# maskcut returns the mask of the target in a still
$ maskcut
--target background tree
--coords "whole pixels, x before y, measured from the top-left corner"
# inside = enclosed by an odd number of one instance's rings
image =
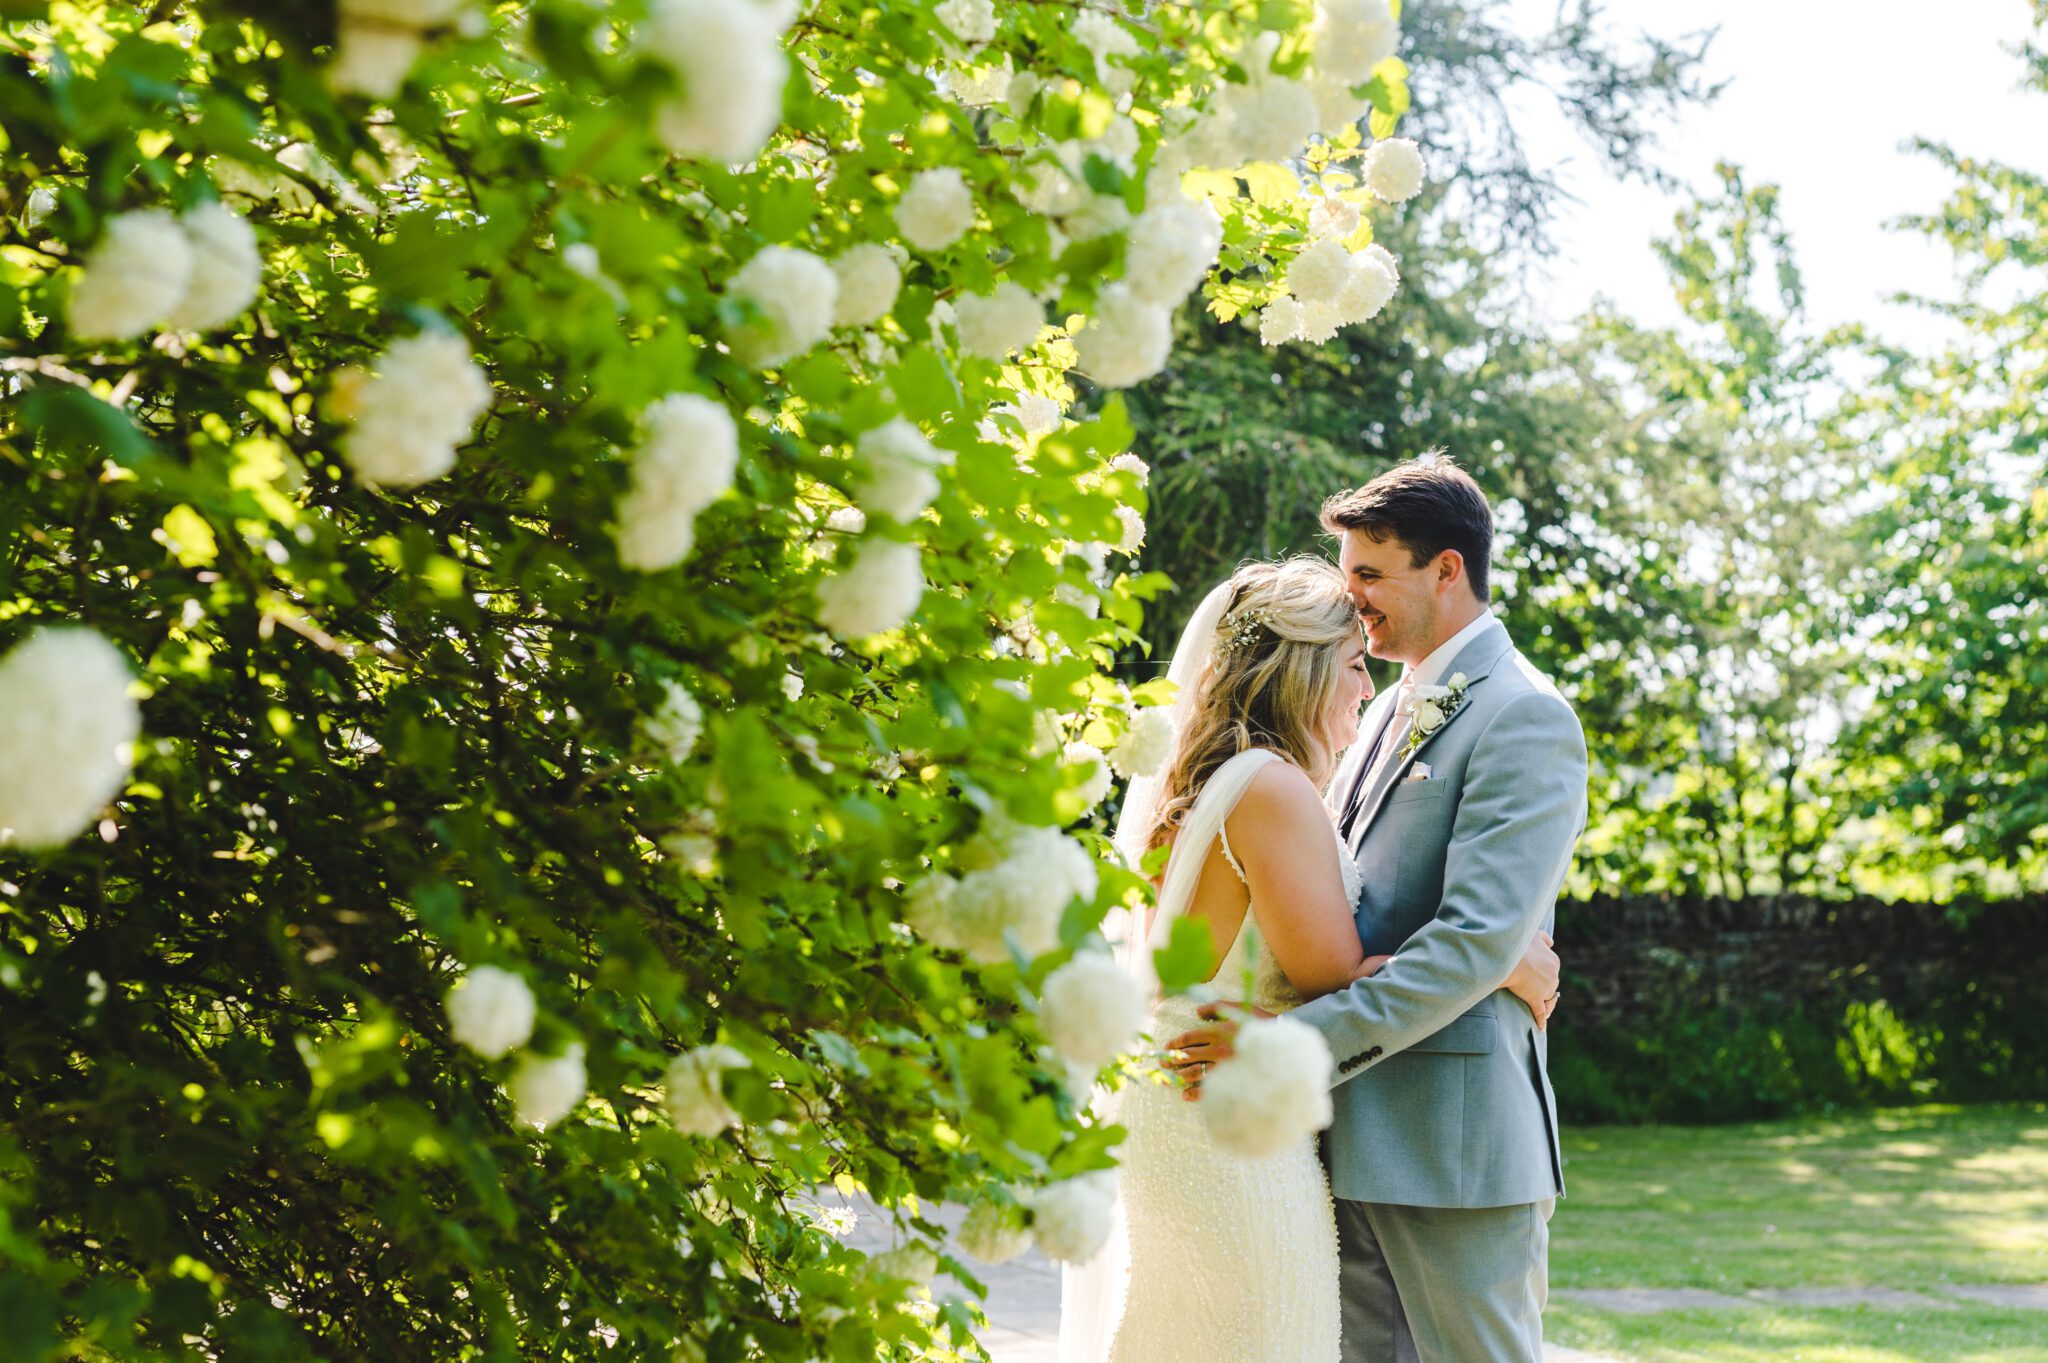
[[[1926,355],[1895,347],[1877,349],[1878,380],[1865,386],[1855,414],[1855,437],[1868,462],[1874,494],[1858,540],[1874,569],[1861,603],[1871,638],[1858,672],[1871,700],[1847,741],[1858,754],[1857,787],[1873,816],[1856,854],[1862,872],[1921,894],[2008,892],[2048,877],[2048,636],[2048,449],[2039,395],[2048,378],[2048,180],[2020,169],[1928,143],[1921,148],[1956,174],[1956,188],[1936,211],[1907,223],[1952,249],[1964,287],[1955,301],[1921,300],[1931,314],[1947,321],[1951,345]],[[2024,49],[2031,87],[2048,94],[2048,5],[2035,3],[2035,40]]]
[[[1752,188],[1724,164],[1719,194],[1681,210],[1675,234],[1658,247],[1686,321],[1675,329],[1643,328],[1605,311],[1588,319],[1584,367],[1619,377],[1606,487],[1584,514],[1588,533],[1637,565],[1604,601],[1563,578],[1549,597],[1554,612],[1600,614],[1582,651],[1561,670],[1577,695],[1607,698],[1594,798],[1602,813],[1582,845],[1581,869],[1606,888],[1740,896],[1814,888],[1829,868],[1822,850],[1848,810],[1834,782],[1842,766],[1832,744],[1851,706],[1856,556],[1848,529],[1859,468],[1835,436],[1845,336],[1813,334],[1804,324],[1801,279],[1769,185]]]
[[[1623,173],[1654,175],[1649,151],[1657,118],[1715,93],[1699,76],[1708,40],[1643,38],[1641,52],[1624,51],[1583,6],[1536,34],[1517,31],[1499,0],[1473,4],[1419,0],[1402,11],[1413,89],[1461,101],[1456,107],[1420,106],[1411,117],[1435,173],[1415,212],[1374,227],[1400,262],[1407,282],[1379,318],[1320,347],[1263,347],[1256,327],[1225,308],[1183,311],[1181,344],[1168,371],[1133,393],[1138,453],[1154,466],[1152,529],[1143,560],[1175,581],[1147,615],[1146,634],[1162,654],[1207,586],[1244,555],[1268,556],[1317,547],[1316,509],[1331,490],[1358,484],[1389,463],[1441,444],[1457,454],[1498,502],[1513,545],[1507,597],[1586,559],[1595,573],[1622,567],[1583,545],[1568,523],[1571,506],[1585,500],[1571,480],[1598,467],[1582,459],[1603,434],[1598,383],[1523,306],[1522,275],[1541,268],[1557,185],[1531,169],[1503,94],[1510,89],[1547,89],[1570,120]],[[1562,625],[1558,657],[1579,643],[1577,630]],[[1545,623],[1510,615],[1527,636]]]

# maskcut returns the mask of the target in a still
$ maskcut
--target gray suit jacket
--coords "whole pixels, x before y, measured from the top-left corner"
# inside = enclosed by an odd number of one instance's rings
[[[1510,973],[1538,930],[1552,930],[1556,898],[1586,818],[1587,756],[1581,725],[1554,686],[1522,657],[1497,621],[1461,650],[1446,675],[1466,674],[1465,702],[1412,756],[1394,758],[1366,793],[1350,842],[1364,881],[1356,922],[1367,953],[1396,955],[1374,976],[1298,1007],[1291,1016],[1316,1027],[1329,1043],[1339,1070],[1327,1150],[1333,1193],[1343,1200],[1474,1209],[1537,1202],[1563,1193],[1554,1099],[1546,1073],[1547,1040],[1522,1002],[1496,985]],[[1406,732],[1390,690],[1373,707],[1329,797],[1339,810],[1382,723],[1394,743]],[[1431,768],[1428,780],[1406,781],[1418,760]]]

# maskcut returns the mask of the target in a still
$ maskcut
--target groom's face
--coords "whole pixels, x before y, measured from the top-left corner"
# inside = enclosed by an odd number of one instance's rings
[[[1433,562],[1417,566],[1407,545],[1391,537],[1377,542],[1361,531],[1352,528],[1344,532],[1340,560],[1350,597],[1358,610],[1372,655],[1381,659],[1417,665],[1427,656],[1436,635],[1440,604],[1437,565]]]

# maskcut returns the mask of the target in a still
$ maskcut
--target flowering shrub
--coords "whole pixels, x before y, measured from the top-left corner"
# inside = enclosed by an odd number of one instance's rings
[[[969,1273],[922,1212],[942,1197],[974,1204],[976,1251],[1085,1255],[1099,1238],[1114,1136],[1087,1121],[1082,1071],[1129,1036],[1133,1004],[1082,950],[1107,907],[1143,889],[1088,818],[1108,780],[1163,760],[1159,687],[1122,688],[1104,671],[1161,581],[1118,571],[1144,538],[1145,470],[1114,392],[1171,363],[1174,309],[1197,288],[1226,320],[1293,299],[1303,336],[1372,315],[1395,279],[1363,208],[1413,192],[1419,159],[1380,151],[1407,99],[1385,0],[1118,8],[1105,4],[757,4],[753,0],[173,3],[148,6],[7,5],[0,27],[0,546],[0,1289],[12,1358],[566,1357],[868,1359],[969,1347],[967,1310],[929,1302],[933,1255]],[[898,1225],[896,1257],[868,1264],[814,1203],[832,1184],[866,1190]],[[1033,1010],[1049,990],[1061,1055]]]

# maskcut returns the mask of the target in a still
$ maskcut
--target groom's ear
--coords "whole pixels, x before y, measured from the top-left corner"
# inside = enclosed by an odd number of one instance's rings
[[[1434,563],[1437,585],[1441,588],[1454,588],[1461,582],[1469,583],[1463,555],[1456,549],[1445,549],[1439,553]]]

